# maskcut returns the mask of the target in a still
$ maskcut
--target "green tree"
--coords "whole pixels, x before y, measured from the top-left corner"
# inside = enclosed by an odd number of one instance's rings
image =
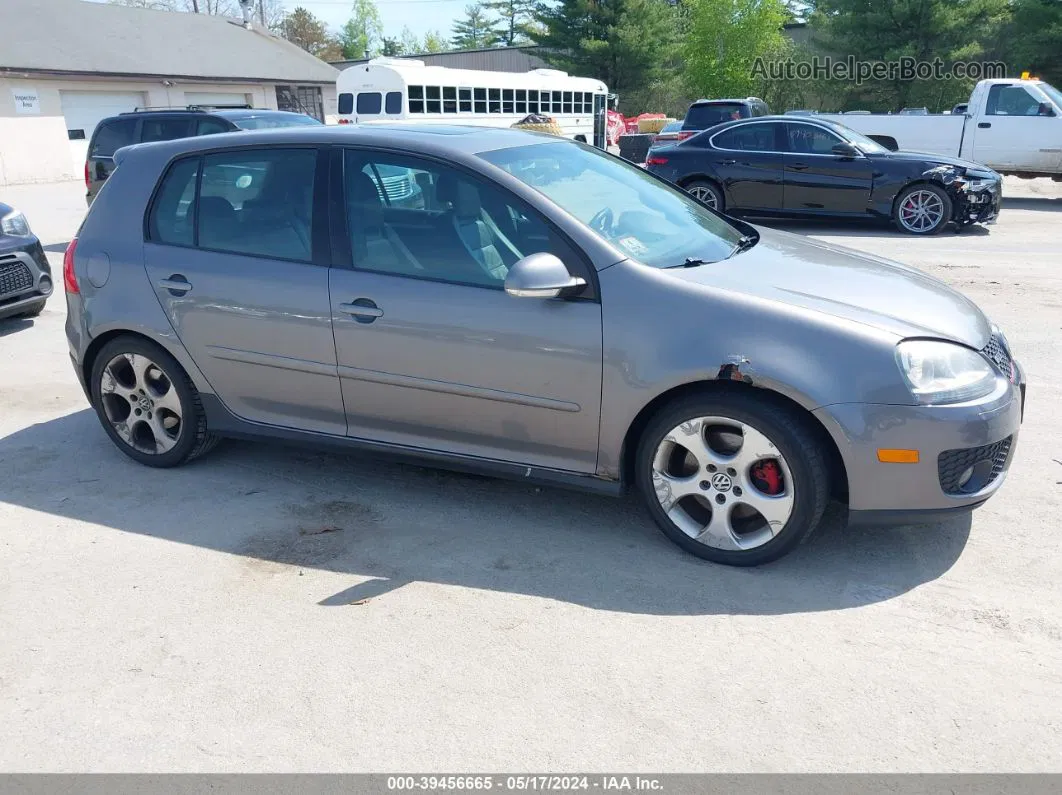
[[[356,59],[377,54],[383,46],[383,29],[378,8],[373,0],[354,0],[351,16],[341,28],[340,39],[343,57],[350,59]]]
[[[887,2],[869,2],[865,0],[815,0],[810,6],[809,20],[816,44],[825,51],[841,57],[852,55],[856,60],[893,62],[907,56],[921,62],[939,58],[945,63],[982,58],[990,51],[993,38],[1010,16],[1010,0],[891,0]],[[968,97],[972,82],[953,80],[908,80],[897,74],[894,79],[868,83],[863,88],[848,92],[848,104],[857,101],[876,110],[898,110],[904,106],[925,105],[938,110]]]
[[[574,75],[596,78],[605,82],[610,91],[619,93],[621,108],[628,111],[649,108],[651,87],[675,68],[675,45],[680,17],[675,8],[666,0],[559,0],[556,4],[541,11],[539,17],[542,27],[534,36],[535,43],[543,48],[543,58]]]
[[[749,96],[757,84],[754,68],[757,58],[776,58],[783,52],[786,42],[781,29],[789,17],[789,12],[782,0],[687,0],[688,16],[686,34],[683,49],[689,86],[697,95],[707,97]]]
[[[488,0],[483,7],[497,17],[500,34],[499,42],[507,47],[525,43],[529,40],[538,6],[537,0]]]
[[[436,53],[448,51],[450,47],[444,35],[439,30],[430,30],[425,34],[422,45],[419,48],[422,53]]]
[[[1013,20],[1007,31],[1006,40],[1003,51],[1010,67],[1017,74],[1026,70],[1057,86],[1062,82],[1062,3],[1057,0],[1013,0]]]
[[[338,60],[342,55],[340,44],[330,35],[325,23],[303,7],[297,7],[284,18],[280,25],[280,33],[284,38],[323,60]]]
[[[476,3],[465,6],[465,17],[456,21],[453,25],[451,43],[455,49],[474,49],[490,47],[498,43],[502,35],[496,21],[490,15],[483,5]]]

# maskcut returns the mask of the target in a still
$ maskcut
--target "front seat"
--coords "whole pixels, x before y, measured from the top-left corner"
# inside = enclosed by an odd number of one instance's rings
[[[463,180],[451,178],[439,190],[451,204],[453,225],[463,245],[485,274],[493,280],[504,281],[508,271],[503,251],[509,254],[512,263],[522,256],[507,239],[483,210],[479,190],[472,184]]]
[[[423,274],[423,268],[385,220],[383,203],[375,182],[363,172],[357,170],[349,178],[347,184],[347,214],[355,266],[370,270],[403,274]]]

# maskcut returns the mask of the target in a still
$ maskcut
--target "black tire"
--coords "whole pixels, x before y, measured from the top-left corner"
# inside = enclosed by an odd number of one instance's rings
[[[945,191],[936,185],[924,183],[918,183],[902,190],[894,203],[893,218],[894,223],[899,230],[908,234],[923,235],[932,235],[938,233],[951,222],[953,207],[952,201]],[[924,229],[911,228],[910,224],[905,224],[901,217],[902,208],[904,203],[911,195],[920,192],[928,192],[933,194],[941,201],[942,211],[940,219],[937,223]]]
[[[90,389],[93,407],[105,431],[119,449],[137,462],[151,467],[168,468],[184,464],[208,452],[216,446],[220,438],[208,432],[206,417],[197,389],[179,363],[161,347],[141,337],[129,335],[118,337],[106,343],[95,356],[90,375]],[[165,452],[150,453],[137,449],[124,440],[115,429],[108,415],[101,386],[104,370],[111,361],[122,354],[135,354],[146,357],[160,369],[179,399],[181,422],[175,445]]]
[[[13,317],[26,318],[34,318],[40,315],[43,311],[45,307],[47,299],[45,298],[31,305],[26,309]]]
[[[698,179],[683,184],[683,188],[703,202],[714,208],[721,213],[725,212],[725,199],[723,193],[718,184],[710,180]],[[707,195],[699,196],[695,191],[701,191]]]
[[[640,440],[636,452],[635,481],[649,512],[665,535],[680,547],[698,557],[718,563],[737,566],[757,566],[775,560],[787,554],[809,537],[819,523],[829,500],[830,480],[827,455],[809,420],[800,416],[798,412],[767,398],[748,391],[737,392],[729,390],[686,397],[666,406],[651,419]],[[684,422],[701,417],[725,417],[747,424],[767,436],[787,462],[793,481],[793,506],[786,524],[767,542],[750,549],[738,550],[717,549],[700,542],[688,535],[669,518],[657,497],[653,480],[653,461],[658,447],[670,432]]]

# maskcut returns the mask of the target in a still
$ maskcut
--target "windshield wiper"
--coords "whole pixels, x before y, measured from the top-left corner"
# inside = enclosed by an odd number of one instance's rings
[[[678,267],[685,268],[696,267],[704,264],[708,264],[709,261],[695,257],[687,257],[683,262],[678,265],[671,267]]]
[[[758,242],[759,238],[758,236],[747,235],[740,237],[730,255],[731,257],[754,246]]]

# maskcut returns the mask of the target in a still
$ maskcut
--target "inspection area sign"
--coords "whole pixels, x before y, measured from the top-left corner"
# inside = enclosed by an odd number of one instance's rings
[[[15,112],[19,114],[40,115],[40,100],[36,89],[28,88],[16,88],[11,89],[14,101],[15,108]]]

